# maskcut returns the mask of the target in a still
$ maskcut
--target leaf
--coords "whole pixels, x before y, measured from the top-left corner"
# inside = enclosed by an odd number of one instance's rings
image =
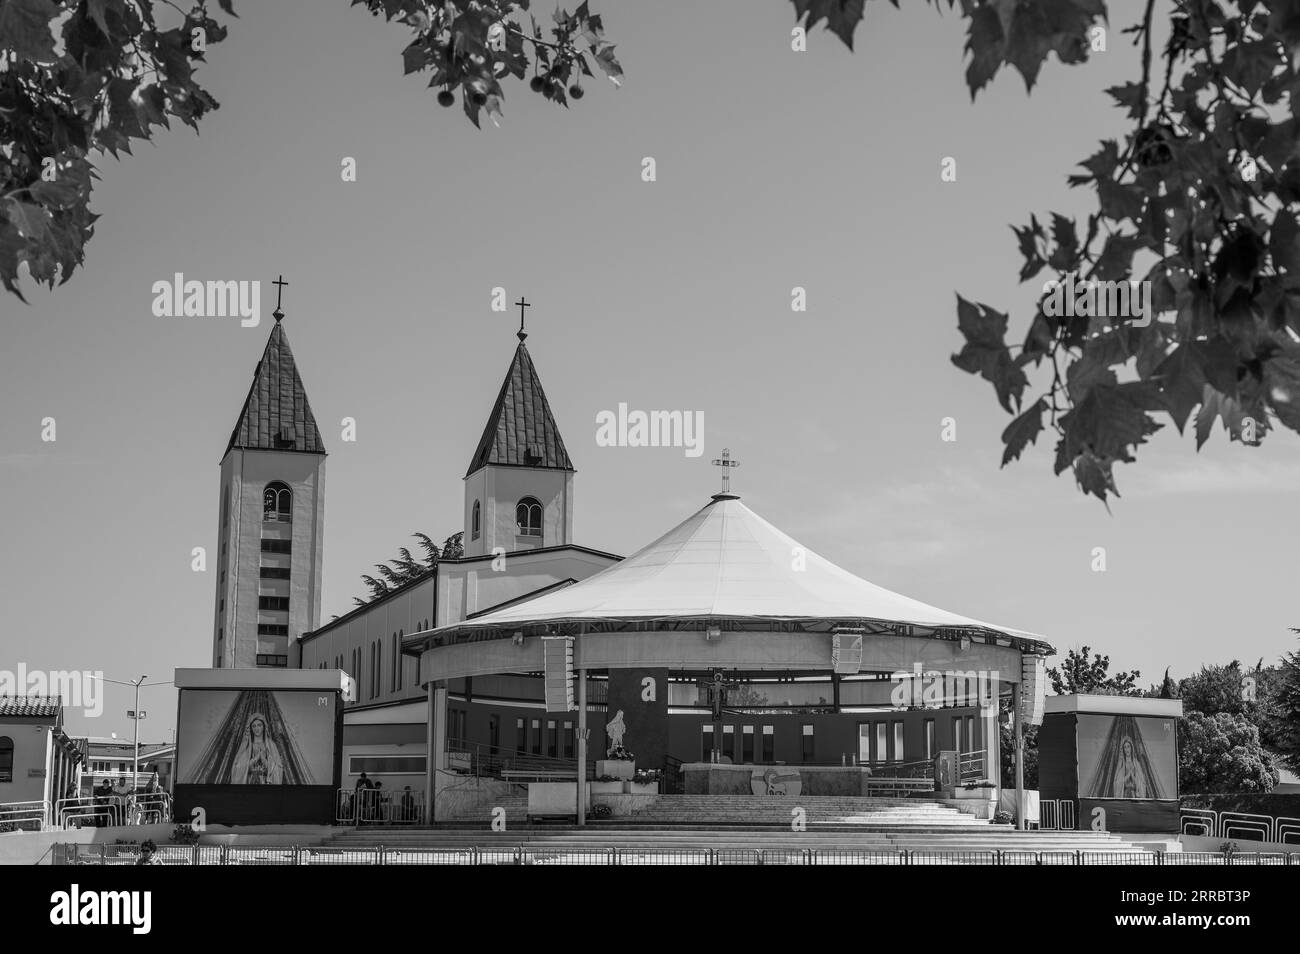
[[[60,8],[51,0],[4,0],[0,5],[0,49],[11,49],[20,61],[28,60],[39,63],[50,63],[56,61],[55,40],[52,30],[52,22],[60,16]]]
[[[426,69],[434,62],[434,56],[425,40],[417,38],[403,50],[403,71],[406,75]]]
[[[1113,97],[1118,105],[1126,108],[1128,118],[1137,119],[1141,116],[1146,99],[1144,85],[1139,82],[1129,82],[1122,85],[1108,88],[1104,91]]]
[[[1001,20],[991,2],[979,5],[972,13],[965,50],[972,57],[967,69],[965,78],[973,100],[979,90],[990,82],[1002,65],[1005,46],[1005,36]]]
[[[1095,277],[1100,280],[1125,280],[1131,272],[1133,254],[1145,245],[1144,240],[1136,236],[1127,236],[1112,232],[1107,238],[1095,267]]]
[[[221,9],[230,16],[238,17],[233,8],[233,4],[232,0],[218,0]]]
[[[1056,247],[1050,259],[1051,266],[1059,271],[1067,271],[1072,268],[1078,255],[1079,249],[1078,237],[1074,220],[1068,218],[1058,213],[1052,213],[1052,234]]]
[[[1043,416],[1048,406],[1044,398],[1040,398],[1013,420],[1002,433],[1001,438],[1006,446],[1002,458],[1001,466],[1005,467],[1010,462],[1019,458],[1027,445],[1036,442],[1037,435],[1043,430]]]
[[[50,222],[50,213],[40,205],[23,202],[10,197],[0,209],[22,238],[30,243],[40,243],[47,235]]]
[[[1021,368],[1014,362],[1004,339],[1009,317],[984,305],[975,305],[958,295],[959,329],[967,341],[961,352],[950,359],[958,367],[970,373],[978,373],[993,384],[1000,404],[1009,413],[1013,412],[1012,399],[1018,407],[1028,380]]]
[[[1280,353],[1264,362],[1264,383],[1268,405],[1286,427],[1300,432],[1300,356],[1293,345],[1287,352]]]
[[[1274,268],[1289,273],[1300,273],[1300,228],[1294,215],[1288,209],[1283,208],[1278,210],[1272,224],[1269,237],[1269,250]]]
[[[621,86],[621,78],[623,74],[623,70],[613,53],[615,46],[611,44],[605,44],[593,51],[593,59],[600,68],[615,86]]]
[[[87,12],[99,28],[103,35],[111,40],[113,36],[107,22],[106,11],[111,3],[114,12],[120,17],[124,6],[124,0],[89,0],[87,7]]]
[[[825,19],[827,28],[833,32],[852,50],[853,46],[853,35],[857,25],[863,19],[865,0],[793,0],[797,15],[796,20],[803,19],[806,29],[810,30],[819,22]]]
[[[1113,477],[1113,461],[1103,460],[1090,453],[1084,453],[1073,461],[1072,467],[1077,484],[1084,492],[1096,496],[1105,504],[1108,492],[1119,496]]]

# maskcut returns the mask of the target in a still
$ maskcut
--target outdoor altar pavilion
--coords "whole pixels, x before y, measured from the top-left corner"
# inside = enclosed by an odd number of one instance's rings
[[[429,698],[427,817],[434,818],[435,773],[447,767],[449,689],[458,711],[455,748],[477,741],[505,751],[499,713],[477,721],[472,711],[491,702],[493,680],[533,680],[550,726],[567,714],[575,723],[578,805],[582,803],[590,747],[603,759],[605,719],[623,712],[624,742],[641,768],[780,765],[787,775],[817,767],[870,765],[877,778],[935,761],[940,752],[956,752],[985,784],[999,785],[999,711],[1007,699],[1018,739],[1023,721],[1042,721],[1044,659],[1055,650],[1034,634],[971,619],[883,589],[823,559],[749,509],[735,493],[723,492],[670,531],[626,559],[580,582],[405,638],[402,651],[420,657],[419,674]],[[816,796],[826,780],[803,783],[803,795]],[[518,717],[520,748],[527,744],[527,717]],[[602,687],[606,698],[593,702],[589,693]]]

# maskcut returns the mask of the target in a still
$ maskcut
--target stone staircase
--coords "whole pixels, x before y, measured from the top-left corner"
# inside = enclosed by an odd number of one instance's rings
[[[1064,859],[1076,851],[1127,854],[1143,850],[1106,832],[1015,831],[1009,826],[992,824],[940,801],[914,798],[714,796],[665,795],[634,816],[595,820],[582,827],[567,823],[528,824],[525,798],[514,796],[500,800],[506,811],[506,831],[491,831],[488,817],[469,818],[431,828],[366,828],[342,830],[323,843],[331,849],[424,849],[453,850],[525,847],[531,850],[575,854],[608,850],[678,852],[707,849],[719,852],[795,854],[808,850],[893,853],[910,850],[919,864],[928,858],[940,863],[958,858],[991,864],[994,852],[1059,852]],[[791,829],[795,808],[803,808],[805,831]]]
[[[740,824],[744,825],[789,827],[799,814],[807,825],[865,826],[877,830],[923,826],[943,827],[956,826],[964,828],[989,823],[934,799],[848,796],[794,797],[738,795],[661,795],[647,808],[627,817],[610,819],[601,824],[703,825],[708,826]]]

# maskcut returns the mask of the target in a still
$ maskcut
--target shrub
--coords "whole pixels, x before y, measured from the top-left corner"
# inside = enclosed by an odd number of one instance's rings
[[[174,829],[171,836],[171,843],[181,845],[193,845],[198,843],[200,835],[198,831],[188,824],[177,824]]]

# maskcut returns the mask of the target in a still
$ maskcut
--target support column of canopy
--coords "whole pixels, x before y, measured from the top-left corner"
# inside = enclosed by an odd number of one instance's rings
[[[999,715],[999,695],[995,686],[991,697],[981,697],[980,702],[980,718],[983,724],[982,731],[984,742],[984,756],[982,770],[982,778],[992,783],[1000,791],[1000,727],[998,719]]]
[[[1012,715],[1014,730],[1014,758],[1016,803],[1016,828],[1021,831],[1025,830],[1024,810],[1025,804],[1023,782],[1023,731],[1020,701],[1021,693],[1021,683],[1015,683],[1012,688]]]
[[[436,788],[438,772],[445,766],[447,688],[434,680],[429,680],[427,692],[429,710],[427,727],[426,791],[424,800],[426,819],[426,823],[432,825],[436,819]]]
[[[587,669],[580,666],[577,670],[578,682],[577,702],[578,714],[576,782],[576,822],[580,827],[585,825],[587,747]]]
[[[434,709],[435,687],[434,683],[431,679],[426,685],[428,710],[426,720],[426,779],[424,797],[424,816],[426,824],[432,824],[434,815],[434,793],[436,777],[435,766],[433,755],[434,745],[434,724],[433,715]]]

